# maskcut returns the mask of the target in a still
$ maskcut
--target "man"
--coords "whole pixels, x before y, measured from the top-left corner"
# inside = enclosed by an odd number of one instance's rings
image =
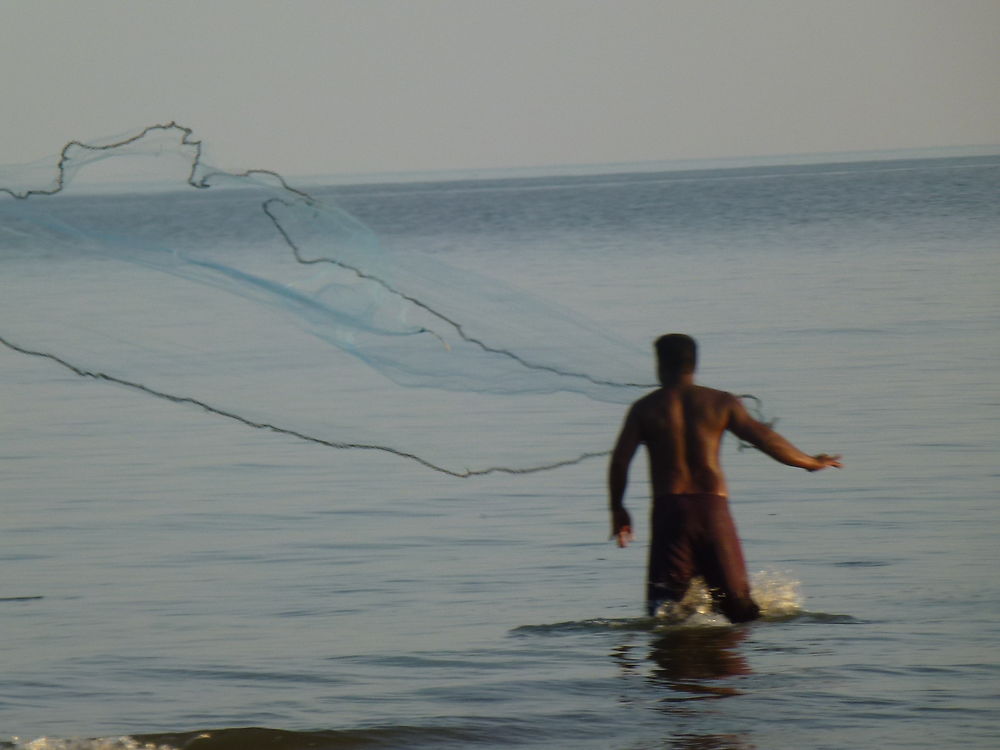
[[[751,597],[741,546],[728,507],[728,492],[719,457],[723,434],[727,430],[782,463],[812,471],[841,466],[840,456],[805,454],[765,424],[752,419],[736,395],[694,384],[697,353],[696,341],[685,334],[667,334],[655,342],[661,388],[632,404],[611,457],[608,478],[613,539],[623,548],[633,539],[631,518],[623,505],[629,466],[640,442],[647,447],[653,494],[652,526],[647,581],[647,607],[651,616],[663,602],[682,600],[693,576],[702,575],[711,592],[717,609],[733,622],[747,622],[760,616],[760,610]]]

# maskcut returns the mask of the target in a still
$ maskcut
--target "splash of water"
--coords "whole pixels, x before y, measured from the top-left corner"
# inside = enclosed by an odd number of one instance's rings
[[[751,596],[760,608],[762,617],[767,618],[787,617],[802,612],[801,582],[783,571],[765,570],[751,575]],[[658,608],[654,618],[666,625],[711,626],[728,624],[728,620],[722,615],[714,611],[713,600],[709,589],[701,577],[695,577],[681,602],[666,602]]]
[[[751,576],[752,597],[760,607],[764,617],[784,617],[798,614],[802,612],[804,598],[801,592],[801,582],[787,572],[772,570],[764,570],[756,573]]]

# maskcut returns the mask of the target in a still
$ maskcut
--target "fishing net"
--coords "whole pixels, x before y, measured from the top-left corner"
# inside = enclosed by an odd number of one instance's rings
[[[605,454],[610,431],[581,430],[579,413],[621,414],[621,407],[649,388],[650,355],[608,334],[587,318],[489,276],[450,264],[431,253],[381,244],[370,229],[329,200],[319,200],[270,170],[227,171],[210,167],[192,130],[170,122],[103,142],[66,144],[57,159],[0,170],[0,254],[3,321],[0,342],[13,351],[46,359],[69,372],[332,448],[387,451],[459,477],[492,472],[532,472],[574,463]]]

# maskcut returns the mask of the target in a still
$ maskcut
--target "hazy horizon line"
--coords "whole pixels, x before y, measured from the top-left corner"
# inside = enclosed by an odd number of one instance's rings
[[[923,159],[1000,156],[1000,144],[840,151],[827,152],[718,157],[692,157],[643,161],[538,165],[509,167],[469,167],[445,169],[342,173],[286,174],[282,176],[304,186],[382,184],[409,182],[469,181],[478,180],[559,177],[668,172],[701,171],[758,167],[826,165]]]
[[[443,169],[386,171],[345,173],[290,174],[275,172],[290,185],[303,189],[379,185],[577,177],[737,170],[753,168],[827,166],[870,163],[1000,156],[1000,144],[905,148],[721,157],[691,157],[660,160],[509,167],[470,167]],[[151,189],[155,191],[181,189],[181,185],[169,189],[161,180],[106,178],[87,184],[86,180],[72,180],[87,192],[116,192],[127,185],[132,190]],[[0,174],[5,166],[39,168],[45,160],[37,160],[29,165],[0,165]],[[220,168],[219,173],[238,174],[236,170]],[[246,168],[252,171],[265,168],[257,165]]]

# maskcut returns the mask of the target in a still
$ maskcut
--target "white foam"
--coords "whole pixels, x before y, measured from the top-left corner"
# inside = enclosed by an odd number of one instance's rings
[[[762,570],[751,576],[751,595],[760,608],[763,617],[780,617],[799,613],[802,609],[801,583],[787,572],[770,570]],[[714,610],[712,597],[703,579],[696,576],[681,602],[664,602],[658,606],[654,616],[668,624],[683,624],[687,626],[716,626],[728,624],[729,620]]]
[[[762,613],[765,617],[784,616],[796,614],[802,611],[803,597],[801,593],[801,583],[787,572],[771,570],[762,570],[751,576],[751,589],[752,597],[761,609]]]
[[[64,739],[43,737],[28,741],[23,741],[17,737],[12,738],[13,750],[175,750],[171,746],[139,742],[127,736],[90,739]]]

